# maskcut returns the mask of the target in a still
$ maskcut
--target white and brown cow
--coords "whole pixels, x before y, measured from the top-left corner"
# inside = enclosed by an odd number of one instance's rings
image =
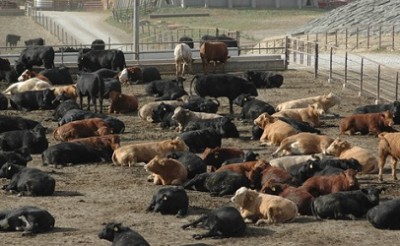
[[[176,75],[177,77],[182,76],[184,75],[186,71],[185,67],[187,66],[190,73],[192,72],[192,65],[194,60],[192,58],[192,51],[190,47],[186,44],[184,43],[179,43],[181,44],[177,44],[174,50],[174,55],[176,70]]]

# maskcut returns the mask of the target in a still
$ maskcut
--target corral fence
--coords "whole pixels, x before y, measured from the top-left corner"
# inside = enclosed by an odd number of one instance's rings
[[[336,82],[342,83],[343,88],[350,88],[358,92],[358,95],[365,95],[375,97],[375,102],[379,103],[384,101],[389,102],[399,99],[399,70],[392,68],[363,56],[341,50],[342,49],[321,43],[286,37],[286,61],[294,66],[301,66],[312,67],[314,70],[315,77],[321,76],[325,76],[330,84]]]
[[[25,9],[45,10],[58,11],[93,11],[102,10],[105,8],[101,0],[33,0],[25,2]]]

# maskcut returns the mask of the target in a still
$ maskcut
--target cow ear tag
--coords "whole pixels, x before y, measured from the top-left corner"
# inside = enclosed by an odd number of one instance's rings
[[[246,98],[244,98],[245,103],[248,99]]]
[[[313,168],[313,165],[311,163],[310,168]]]
[[[116,226],[112,229],[116,232],[120,231],[118,230],[120,229]]]
[[[163,199],[164,201],[168,200],[167,196],[164,196]]]
[[[276,190],[274,185],[271,189],[273,191],[275,191]]]
[[[163,111],[166,111],[166,108],[164,106]]]
[[[10,166],[9,165],[8,170],[11,170],[12,168],[12,166]]]

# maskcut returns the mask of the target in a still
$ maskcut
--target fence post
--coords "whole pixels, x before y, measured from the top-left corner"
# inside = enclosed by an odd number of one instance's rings
[[[347,65],[348,61],[348,53],[346,50],[345,55],[345,67],[344,74],[345,72],[344,77],[344,81],[343,88],[345,88],[347,84],[347,67],[348,63]]]
[[[348,28],[346,28],[345,31],[345,48],[347,51],[348,45]]]
[[[315,73],[314,77],[317,78],[318,76],[318,63],[319,55],[318,51],[319,53],[318,48],[319,46],[316,42],[315,47],[315,54],[314,69],[314,73]]]
[[[293,50],[292,48],[293,52],[293,62],[297,62],[297,54],[298,44],[297,46],[298,40],[294,39],[296,40],[293,40]]]
[[[395,44],[394,46],[395,40],[395,27],[393,24],[392,29],[392,50],[396,49],[395,48]]]
[[[378,43],[379,47],[377,48],[381,49],[381,45],[382,33],[382,26],[380,26],[379,29],[379,45]]]
[[[362,95],[363,89],[363,72],[364,58],[361,58],[361,62],[360,67],[361,71],[360,72],[360,90],[358,96],[360,97]]]
[[[325,32],[325,50],[328,50],[328,32]]]
[[[358,42],[359,44],[359,29],[357,26],[356,33],[357,31],[356,36],[356,49],[360,48],[359,47]]]
[[[397,102],[398,98],[398,88],[399,84],[398,86],[399,78],[399,72],[397,72],[396,75],[396,82],[395,89],[396,87],[395,95],[395,99]]]
[[[336,29],[335,36],[335,45],[337,48],[338,44],[338,32]]]
[[[378,104],[380,100],[380,81],[381,77],[380,79],[381,69],[381,65],[378,65],[378,73],[377,80],[378,78],[377,83],[377,98],[375,102],[375,104]]]
[[[332,65],[333,61],[332,63],[333,53],[333,47],[331,47],[330,50],[329,66],[329,74],[328,83],[331,83],[332,81],[332,67],[333,63]]]
[[[289,69],[288,68],[289,60],[289,39],[287,35],[285,38],[285,70]]]
[[[367,33],[367,49],[369,49],[370,39],[370,26],[368,26]]]

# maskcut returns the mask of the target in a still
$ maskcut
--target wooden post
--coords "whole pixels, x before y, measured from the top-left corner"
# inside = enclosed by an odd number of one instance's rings
[[[285,38],[285,70],[289,69],[288,68],[289,60],[289,39],[287,35]]]
[[[381,49],[381,45],[382,33],[382,26],[380,26],[379,29],[379,41],[378,48]]]
[[[332,81],[332,69],[333,61],[332,63],[333,53],[333,47],[331,47],[330,50],[329,66],[329,74],[328,83],[331,83]]]
[[[356,33],[356,49],[360,48],[359,47],[358,45],[359,41],[359,29],[357,26]]]
[[[338,44],[338,32],[336,29],[335,36],[335,45],[337,48]]]
[[[396,75],[396,80],[395,91],[396,89],[395,94],[395,99],[397,102],[398,98],[398,94],[399,80],[399,72],[397,72]]]
[[[396,49],[395,48],[395,44],[394,46],[395,40],[395,27],[393,24],[392,29],[392,50]]]
[[[367,31],[367,49],[369,49],[370,37],[370,26],[368,26]]]
[[[364,66],[363,68],[364,64],[364,58],[361,58],[360,71],[360,87],[359,96],[358,94],[359,98],[362,94],[363,90],[363,76],[364,78],[363,74],[364,68],[363,70]]]
[[[345,55],[345,67],[344,74],[345,72],[344,77],[344,81],[343,88],[345,88],[347,84],[347,71],[348,65],[347,67],[348,59],[348,53],[346,50]]]
[[[316,43],[315,46],[315,53],[314,68],[314,77],[317,78],[318,76],[318,61],[319,57],[318,54],[319,56],[318,46],[319,48],[318,43]]]
[[[346,28],[345,31],[345,48],[347,51],[348,45],[348,28]]]
[[[381,77],[380,79],[381,69],[381,65],[378,65],[378,71],[377,86],[377,98],[375,102],[375,104],[378,104],[380,100],[380,81]]]
[[[325,49],[327,52],[328,46],[328,32],[325,32]]]

